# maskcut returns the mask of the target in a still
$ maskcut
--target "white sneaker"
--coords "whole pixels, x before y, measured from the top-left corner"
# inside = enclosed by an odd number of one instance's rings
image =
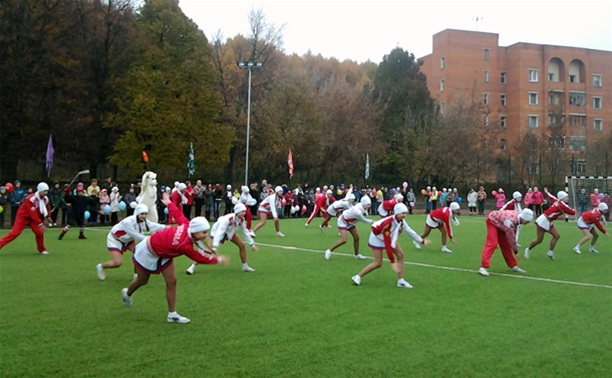
[[[308,227],[309,225],[309,223],[305,223],[305,227]]]
[[[133,273],[133,280],[136,280],[138,276],[138,274],[137,273]]]
[[[403,288],[407,288],[409,289],[414,287],[408,283],[408,282],[403,279],[401,279],[397,281],[397,287]]]
[[[334,227],[328,224],[328,225],[324,227],[328,228],[330,228]]]
[[[521,273],[523,274],[527,273],[526,271],[517,266],[515,266],[511,268],[512,271],[517,273]]]
[[[191,264],[189,268],[186,269],[186,274],[191,275],[193,275],[195,271],[196,267],[196,265],[195,264]]]
[[[256,270],[247,265],[247,266],[242,268],[243,273],[244,272],[248,272],[251,273],[256,271]]]
[[[169,323],[173,323],[186,324],[190,323],[190,319],[182,316],[175,312],[174,314],[168,314],[167,320]]]
[[[412,242],[414,246],[417,250],[421,250],[421,246],[420,243],[416,242],[418,241],[414,241]]]
[[[48,255],[49,253],[49,252],[45,250],[46,251],[39,252],[40,255]]]
[[[448,253],[452,253],[453,251],[449,249],[445,246],[444,245],[441,249],[442,252]]]
[[[480,266],[478,273],[483,276],[488,277],[490,275],[487,268],[481,267]]]
[[[57,227],[57,223],[54,223],[53,226],[56,227]]]
[[[285,237],[285,236],[282,232],[278,231],[276,234],[277,237]]]
[[[551,260],[554,260],[554,255],[553,251],[549,251],[548,250],[547,255]]]
[[[329,249],[328,248],[325,252],[325,260],[330,260],[332,253],[333,252]]]
[[[528,248],[526,248],[524,252],[524,256],[526,260],[527,258],[527,261],[530,257],[530,249]]]
[[[361,277],[358,275],[356,275],[351,278],[353,282],[356,286],[359,286],[361,282]]]
[[[123,288],[121,292],[124,306],[129,308],[132,307],[132,297],[127,295],[128,289],[129,288]]]
[[[577,254],[581,254],[580,248],[579,246],[575,246],[573,249],[573,253],[574,252]]]
[[[589,247],[589,252],[592,253],[599,254],[600,252],[594,248],[592,246],[590,249]]]
[[[101,264],[97,264],[96,267],[96,269],[99,280],[103,281],[104,279],[105,281],[105,275],[104,270]]]
[[[368,258],[366,257],[361,254],[357,254],[356,256],[355,254],[355,259],[360,260],[364,260]]]
[[[249,234],[252,238],[256,238],[258,236],[251,230],[247,231],[249,232]]]
[[[323,226],[319,225],[319,229],[322,234],[323,232]]]

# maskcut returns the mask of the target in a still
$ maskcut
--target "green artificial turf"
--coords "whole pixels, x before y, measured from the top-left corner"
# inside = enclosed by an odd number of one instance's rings
[[[396,276],[388,264],[364,277],[359,288],[349,279],[371,261],[354,260],[351,239],[326,262],[322,253],[338,239],[336,228],[318,231],[319,217],[306,229],[303,219],[280,220],[286,238],[277,238],[271,222],[258,232],[259,252],[249,252],[249,263],[257,273],[242,273],[236,246],[226,242],[219,252],[233,258],[229,266],[199,266],[193,277],[183,273],[191,262],[185,257],[174,259],[178,276],[178,312],[192,320],[188,325],[168,324],[163,276],[156,276],[134,294],[133,308],[124,308],[120,292],[132,279],[131,254],[125,254],[123,267],[106,271],[106,282],[98,281],[94,265],[109,259],[105,242],[108,229],[87,229],[87,240],[79,240],[75,229],[58,242],[59,229],[49,229],[45,235],[49,256],[38,256],[30,229],[0,251],[0,370],[3,377],[201,377],[238,376],[278,377],[283,376],[324,377],[605,377],[612,373],[612,239],[601,236],[597,245],[602,254],[590,254],[586,245],[579,256],[570,250],[582,236],[575,223],[555,222],[561,235],[554,262],[546,257],[550,235],[532,251],[532,257],[518,264],[529,273],[521,276],[508,270],[498,249],[493,258],[489,278],[477,275],[485,232],[484,217],[462,216],[460,227],[454,227],[457,243],[448,245],[455,253],[440,253],[440,235],[433,230],[429,247],[416,251],[406,234],[399,237],[407,258],[406,277],[414,289],[396,288]],[[373,256],[367,245],[368,225],[359,224],[362,255]],[[424,215],[408,215],[407,222],[419,233],[423,231]],[[524,248],[535,236],[535,225],[525,226],[520,242]]]

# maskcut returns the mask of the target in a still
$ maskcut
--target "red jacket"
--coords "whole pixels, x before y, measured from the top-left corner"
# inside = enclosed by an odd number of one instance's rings
[[[555,197],[548,192],[548,198],[552,204],[549,208],[545,210],[543,214],[549,221],[553,221],[563,214],[571,215],[575,215],[576,212],[570,207],[562,201],[560,201]]]
[[[453,239],[452,229],[450,225],[450,221],[452,214],[450,207],[444,207],[444,208],[433,210],[429,215],[433,220],[439,222],[443,223],[449,237]]]
[[[185,205],[193,205],[195,196],[196,196],[196,192],[194,188],[190,186],[188,186],[185,190],[184,195],[185,195],[187,199],[187,204]]]
[[[596,226],[602,233],[606,234],[607,232],[601,222],[601,215],[600,211],[596,208],[588,212],[583,213],[581,217],[583,221],[587,224],[592,224]]]
[[[36,197],[36,193],[31,193],[33,194],[28,195],[19,208],[16,216],[16,220],[22,223],[26,223],[30,224],[31,222],[35,221],[41,224],[44,217],[40,210],[40,200]],[[42,201],[47,210],[47,218],[50,218],[51,215],[51,211],[48,198],[45,196]]]
[[[315,205],[322,209],[324,209],[326,210],[329,205],[335,201],[335,197],[331,196],[329,198],[325,195],[323,195],[321,196],[315,200]]]

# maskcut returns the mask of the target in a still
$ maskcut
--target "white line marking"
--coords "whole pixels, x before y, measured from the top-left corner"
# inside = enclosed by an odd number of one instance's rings
[[[611,285],[596,284],[552,279],[542,278],[523,275],[498,273],[490,273],[490,275],[520,279],[562,284],[580,286],[592,287],[608,289],[612,289]],[[444,266],[413,262],[405,262],[406,265],[410,265],[422,267],[471,273],[478,274],[477,270]],[[275,248],[296,250],[314,253],[323,254],[326,252],[318,250],[303,248],[292,246],[287,246],[259,243],[256,245]],[[353,257],[352,254],[334,252],[332,254],[347,257]],[[367,257],[367,259],[372,259],[371,257]],[[385,259],[383,260],[387,261],[389,260]]]

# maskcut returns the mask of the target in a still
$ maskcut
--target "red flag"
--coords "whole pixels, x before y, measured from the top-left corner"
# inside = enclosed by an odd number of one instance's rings
[[[288,155],[288,163],[290,178],[292,178],[293,172],[294,170],[293,161],[291,149],[290,148]]]
[[[143,149],[142,154],[142,158],[144,162],[144,163],[148,163],[149,162],[149,158],[147,153]]]

